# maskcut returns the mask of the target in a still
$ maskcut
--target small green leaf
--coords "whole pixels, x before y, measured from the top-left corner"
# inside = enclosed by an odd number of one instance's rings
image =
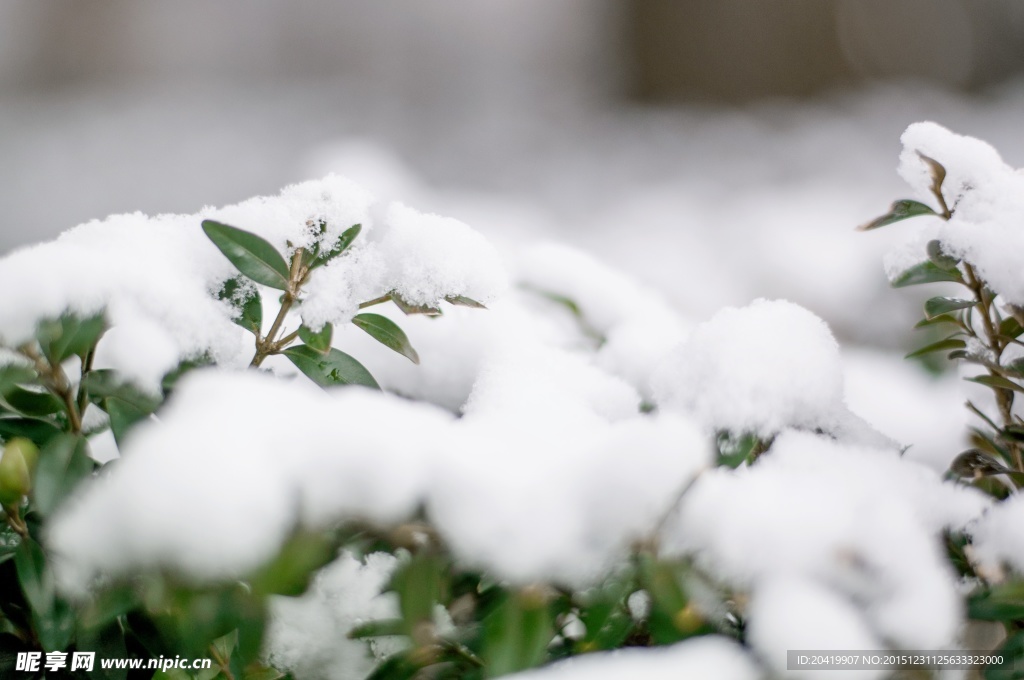
[[[553,621],[547,605],[531,596],[520,593],[509,594],[482,622],[483,628],[482,656],[486,664],[487,676],[493,677],[531,668],[540,664],[544,661],[547,648],[554,636]]]
[[[1009,317],[1000,322],[999,334],[1008,338],[1014,339],[1020,336],[1024,331],[1024,327],[1013,317]]]
[[[320,253],[311,264],[310,269],[314,269],[327,263],[341,254],[348,249],[360,233],[362,228],[360,224],[356,224],[343,232],[332,247],[328,251]]]
[[[333,336],[333,327],[331,323],[324,324],[320,331],[313,331],[303,323],[298,330],[298,336],[306,345],[323,354],[330,350]]]
[[[406,335],[399,326],[389,319],[381,315],[372,313],[364,313],[356,315],[351,322],[382,344],[407,358],[415,364],[419,364],[419,355],[411,345]]]
[[[893,203],[887,213],[866,224],[861,225],[858,230],[864,231],[871,230],[913,217],[925,215],[936,215],[935,211],[925,204],[912,200],[898,200]]]
[[[113,370],[104,369],[92,371],[86,375],[83,382],[90,399],[106,411],[110,418],[111,429],[119,445],[124,435],[131,426],[153,413],[160,404],[160,400],[140,390],[129,383],[123,382]]]
[[[406,635],[408,631],[404,619],[381,619],[371,621],[358,625],[348,632],[347,637],[351,639],[361,639],[377,637],[395,636]]]
[[[85,438],[79,435],[65,434],[50,441],[43,449],[40,454],[31,495],[34,509],[42,516],[48,516],[68,498],[78,484],[92,473],[95,468],[95,462],[87,455],[87,446]]]
[[[1024,618],[1024,581],[1015,580],[1005,582],[987,589],[981,589],[968,597],[968,616],[972,619],[991,621],[1006,621]]]
[[[0,367],[0,394],[3,394],[9,388],[20,384],[33,383],[37,377],[35,370],[27,366],[16,364],[9,364],[4,366]]]
[[[937,240],[930,240],[926,246],[926,252],[930,261],[940,268],[948,270],[954,270],[961,260],[949,255],[944,252],[941,242]]]
[[[392,292],[390,295],[392,300],[399,309],[406,315],[419,314],[430,316],[438,316],[442,315],[442,311],[438,308],[427,305],[413,305],[405,301],[396,293]]]
[[[19,387],[11,387],[3,392],[3,401],[13,410],[26,416],[46,416],[63,411],[64,405],[62,401],[48,392],[41,392],[29,390]]]
[[[19,583],[26,600],[34,612],[47,613],[52,610],[55,596],[55,588],[52,576],[46,567],[46,556],[41,546],[31,538],[23,538],[16,550],[14,560]]]
[[[256,334],[261,331],[263,313],[262,300],[258,290],[253,287],[243,287],[239,277],[232,277],[226,281],[219,294],[219,299],[228,301],[235,307],[236,313],[232,321],[246,330]]]
[[[263,567],[248,580],[254,592],[261,595],[275,594],[289,596],[298,596],[305,592],[317,570],[333,560],[336,555],[336,547],[329,537],[323,534],[305,531],[300,531],[283,546],[276,557]]]
[[[481,303],[468,297],[460,295],[450,296],[444,298],[448,303],[458,306],[463,306],[478,309],[487,309],[487,307]]]
[[[966,347],[966,342],[960,339],[950,337],[928,345],[906,355],[905,358],[914,358],[938,351],[961,349]]]
[[[280,290],[287,290],[290,270],[282,255],[266,240],[252,233],[211,220],[205,220],[202,224],[203,230],[212,241],[240,272],[255,282]]]
[[[996,663],[985,668],[983,676],[984,680],[1021,680],[1024,676],[1024,636],[1024,632],[1019,630],[1008,635],[1000,648],[990,654],[994,659],[998,659],[1001,663]]]
[[[37,329],[36,336],[43,353],[51,364],[57,364],[74,355],[83,356],[95,345],[106,330],[106,324],[103,313],[84,318],[68,312],[58,319],[47,320],[40,323]]]
[[[947,270],[939,267],[930,261],[926,261],[910,268],[898,275],[891,283],[891,287],[898,288],[927,283],[949,281],[963,283],[963,279],[958,270]]]
[[[406,626],[405,634],[409,635],[413,633],[419,623],[432,620],[435,605],[446,600],[448,590],[443,562],[437,555],[423,553],[414,555],[392,575],[391,586],[398,595],[400,611]]]
[[[945,297],[934,297],[925,302],[925,313],[927,318],[930,319],[958,310],[972,307],[977,303],[973,300]]]
[[[366,368],[350,355],[333,348],[325,355],[306,345],[298,345],[281,351],[301,372],[322,387],[337,385],[361,385],[377,389],[381,388]]]
[[[914,328],[916,329],[947,323],[959,325],[957,318],[951,314],[942,314],[930,319],[927,318],[922,320],[915,324]]]
[[[966,380],[994,388],[1003,389],[1020,392],[1024,392],[1024,387],[1004,377],[996,375],[982,375],[973,377],[966,378]]]
[[[37,418],[6,417],[0,419],[0,438],[7,440],[14,437],[25,437],[41,445],[62,432],[54,423],[49,420]]]

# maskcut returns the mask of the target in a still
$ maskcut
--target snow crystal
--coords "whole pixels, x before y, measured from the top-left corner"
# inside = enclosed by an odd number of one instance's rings
[[[703,474],[684,498],[678,515],[665,532],[666,548],[672,553],[692,554],[715,575],[741,587],[752,587],[755,593],[763,580],[782,576],[813,580],[857,602],[875,634],[908,648],[938,648],[952,641],[962,614],[952,572],[936,538],[945,527],[962,528],[982,513],[991,501],[977,491],[942,483],[936,471],[901,458],[894,452],[842,445],[807,433],[785,432],[753,466],[735,470],[719,469]]]
[[[271,665],[300,679],[345,680],[362,680],[372,671],[377,653],[371,654],[372,644],[386,644],[386,638],[370,642],[348,639],[347,635],[354,627],[370,621],[397,617],[399,613],[395,593],[381,594],[397,563],[396,557],[383,553],[374,553],[367,556],[364,563],[347,552],[317,573],[308,591],[300,597],[274,597],[271,601],[271,613],[263,653]]]
[[[671,409],[691,413],[709,429],[754,433],[769,436],[786,427],[829,428],[843,410],[842,371],[837,344],[825,323],[808,311],[790,302],[757,300],[747,308],[724,308],[709,321],[696,327],[666,362],[655,386],[655,395],[659,404]]]
[[[683,677],[689,680],[755,680],[763,676],[751,658],[737,643],[720,636],[703,636],[690,639],[669,647],[619,650],[611,652],[589,654],[572,658],[545,668],[508,676],[517,680],[676,680]]]

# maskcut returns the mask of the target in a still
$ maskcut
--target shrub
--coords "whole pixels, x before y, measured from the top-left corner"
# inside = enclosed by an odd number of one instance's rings
[[[545,243],[502,255],[467,225],[394,204],[376,221],[370,195],[337,177],[289,187],[281,195],[188,216],[117,216],[77,227],[53,242],[13,253],[0,262],[0,284],[13,298],[0,311],[0,498],[6,522],[0,549],[0,646],[6,653],[96,651],[98,658],[213,659],[210,670],[163,669],[160,677],[482,678],[525,672],[523,677],[754,677],[786,671],[788,649],[941,649],[962,646],[964,622],[1000,622],[1009,635],[1001,647],[1009,662],[1021,654],[1023,541],[1016,534],[1024,422],[1015,411],[1014,394],[1024,390],[1020,360],[1024,283],[1014,262],[1020,178],[984,144],[922,124],[907,131],[901,172],[938,205],[902,200],[867,229],[922,215],[925,235],[887,261],[894,286],[945,282],[966,287],[966,296],[929,299],[923,325],[954,331],[913,355],[943,351],[981,371],[967,377],[993,396],[967,404],[982,421],[946,478],[902,455],[903,447],[846,408],[839,347],[825,323],[793,302],[764,300],[725,310],[692,328],[660,296],[577,251]],[[97,668],[87,675],[125,677],[128,670]]]

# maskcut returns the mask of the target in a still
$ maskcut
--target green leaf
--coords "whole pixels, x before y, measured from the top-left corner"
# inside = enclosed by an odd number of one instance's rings
[[[49,392],[40,392],[29,390],[19,387],[9,387],[3,394],[3,401],[15,411],[26,416],[34,417],[51,415],[65,410],[63,402]]]
[[[202,224],[203,229],[211,240],[240,272],[255,282],[280,290],[287,290],[289,278],[289,269],[282,255],[276,251],[270,243],[255,234],[211,220],[205,220]]]
[[[308,346],[320,353],[325,354],[330,350],[333,336],[333,327],[331,323],[324,324],[320,331],[313,331],[303,323],[298,330],[299,338]]]
[[[347,637],[351,639],[361,639],[377,637],[399,636],[407,634],[408,630],[403,619],[380,619],[370,621],[356,626],[348,632]]]
[[[57,364],[74,355],[83,356],[95,345],[106,330],[106,323],[103,313],[84,318],[67,312],[58,319],[47,320],[40,323],[35,334],[43,353],[51,364]]]
[[[905,358],[913,358],[925,355],[934,352],[947,350],[962,349],[966,347],[966,342],[958,338],[950,337],[928,345],[912,352],[906,355]]]
[[[254,287],[243,287],[239,277],[232,277],[226,281],[218,296],[222,300],[227,300],[234,306],[236,313],[232,320],[242,328],[255,334],[259,333],[262,327],[263,310],[261,297],[258,290]]]
[[[1001,663],[991,665],[984,669],[983,680],[1021,680],[1024,676],[1024,631],[1016,631],[1009,635],[998,650],[990,653],[994,656],[1001,657]]]
[[[44,517],[49,515],[66,500],[78,484],[95,470],[95,463],[87,454],[87,444],[85,438],[79,435],[65,434],[50,441],[40,453],[32,492],[33,508]]]
[[[406,335],[399,326],[389,319],[381,315],[372,313],[361,313],[352,318],[352,323],[382,344],[407,358],[415,364],[419,364],[419,355],[411,345]]]
[[[982,589],[968,596],[968,616],[972,619],[991,621],[1008,621],[1024,618],[1024,581],[1018,580],[1005,582],[987,589]]]
[[[537,666],[544,661],[547,648],[554,636],[553,621],[547,604],[534,596],[517,593],[509,596],[483,620],[482,656],[485,662],[487,677],[494,677]]]
[[[1013,317],[1009,317],[1000,322],[999,333],[1001,335],[1013,339],[1019,337],[1024,331],[1024,327]]]
[[[40,545],[31,538],[22,538],[15,554],[14,561],[19,583],[23,594],[33,612],[46,613],[50,612],[53,608],[55,596],[55,587],[51,573],[47,570],[45,553]]]
[[[940,268],[948,270],[952,270],[956,268],[960,261],[960,259],[949,255],[944,252],[941,242],[937,240],[930,240],[926,246],[926,252],[930,261]]]
[[[110,417],[111,429],[119,445],[128,430],[136,423],[152,414],[160,404],[160,399],[142,391],[129,383],[122,381],[115,371],[104,369],[92,371],[85,376],[83,383],[91,400],[101,407]]]
[[[947,270],[939,267],[930,261],[913,266],[900,274],[890,283],[892,287],[899,288],[928,283],[947,281],[963,283],[963,279],[958,270]]]
[[[0,367],[0,394],[5,393],[7,389],[20,384],[31,383],[35,382],[37,375],[34,369],[26,366],[15,364],[10,364]]]
[[[935,211],[925,204],[912,200],[898,200],[893,203],[887,213],[866,224],[861,225],[858,229],[862,231],[872,230],[878,228],[913,217],[925,215],[936,215]]]
[[[403,300],[397,293],[393,292],[389,295],[395,304],[405,315],[420,314],[431,316],[439,316],[443,313],[439,308],[427,305],[414,305]]]
[[[444,298],[448,303],[458,306],[463,306],[478,309],[487,309],[487,307],[481,303],[468,297],[460,295],[448,296]]]
[[[972,307],[976,304],[975,300],[944,297],[934,297],[925,302],[925,314],[928,319],[933,319],[939,316],[958,310]]]
[[[432,620],[435,604],[444,602],[447,597],[448,589],[445,574],[444,565],[439,557],[432,554],[421,553],[415,555],[392,575],[391,587],[398,593],[400,611],[406,626],[406,634],[412,634],[420,622]]]
[[[298,345],[285,349],[282,353],[305,375],[322,387],[337,385],[361,385],[380,390],[380,386],[366,368],[350,355],[333,348],[325,355],[306,345]]]
[[[332,247],[327,251],[320,253],[314,260],[310,267],[311,270],[323,265],[327,263],[341,254],[348,249],[360,233],[362,228],[360,224],[356,224],[343,232]]]
[[[5,441],[14,437],[26,437],[40,446],[55,436],[62,434],[62,430],[49,420],[34,418],[9,417],[0,419],[0,437]]]
[[[923,319],[915,324],[914,328],[917,329],[947,323],[958,325],[958,320],[953,314],[943,314],[930,319]]]
[[[1024,392],[1024,387],[1004,377],[996,375],[981,375],[964,379],[993,388],[1003,389],[1020,392]]]
[[[263,567],[248,580],[254,592],[261,594],[274,594],[290,596],[298,596],[306,591],[312,578],[317,570],[333,560],[336,555],[336,547],[330,538],[320,533],[300,531],[283,546],[276,557]]]

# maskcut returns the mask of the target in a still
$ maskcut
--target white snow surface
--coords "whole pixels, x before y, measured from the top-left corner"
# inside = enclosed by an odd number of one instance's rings
[[[694,329],[689,336],[668,358],[655,385],[655,395],[659,404],[670,409],[690,413],[708,429],[770,436],[787,427],[833,429],[846,411],[843,401],[843,378],[838,345],[824,322],[804,308],[786,301],[758,300],[745,308],[725,308]]]
[[[937,161],[947,170],[941,192],[954,217],[938,228],[935,237],[939,239],[945,251],[975,266],[980,276],[1007,301],[1019,305],[1024,304],[1024,271],[1020,266],[1018,254],[1024,250],[1024,231],[1020,227],[1024,217],[1024,175],[1007,165],[992,146],[976,138],[956,134],[935,123],[925,122],[912,124],[901,137],[904,147],[900,159],[900,173],[922,200],[935,204],[929,190],[931,179],[921,154]],[[900,273],[892,266],[890,275]]]
[[[702,636],[669,647],[619,650],[611,652],[594,653],[572,658],[545,668],[507,676],[511,680],[632,680],[639,677],[645,680],[676,680],[681,677],[690,680],[756,680],[764,676],[746,651],[733,641],[720,636]]]
[[[787,666],[787,650],[885,650],[885,645],[871,630],[858,608],[833,590],[809,580],[781,577],[767,580],[756,592],[748,608],[749,625],[746,632],[749,644],[778,678],[800,678],[808,676],[808,671],[788,671]],[[837,670],[818,670],[813,673],[816,678],[847,678],[851,680],[869,680],[886,676],[886,671],[841,669]]]
[[[527,384],[508,391],[519,396],[519,406],[506,399],[509,411],[471,414],[460,420],[435,407],[359,388],[347,388],[325,393],[302,380],[289,381],[255,373],[207,369],[185,377],[159,419],[142,424],[129,436],[121,461],[84,487],[51,524],[48,541],[60,560],[61,580],[70,591],[82,591],[95,576],[151,567],[172,568],[196,580],[239,577],[271,558],[296,525],[319,527],[355,518],[390,525],[411,517],[421,504],[459,556],[506,579],[526,583],[544,579],[575,583],[597,578],[633,541],[651,531],[676,494],[708,462],[708,444],[694,426],[678,416],[651,417],[612,411],[600,400],[559,417],[533,422],[521,418],[547,386]],[[578,372],[561,376],[561,390],[574,385]]]
[[[300,597],[273,597],[271,604],[271,613],[263,653],[269,663],[300,678],[321,678],[327,680],[361,680],[369,674],[377,661],[378,651],[365,641],[348,639],[347,634],[354,627],[370,621],[397,617],[400,613],[395,593],[380,594],[397,563],[397,558],[385,553],[373,553],[360,560],[345,551],[329,565],[317,573],[308,591]],[[381,638],[376,642],[383,647],[388,646],[389,638]]]
[[[976,558],[993,572],[997,573],[1004,566],[1008,566],[1017,574],[1024,574],[1024,537],[1020,532],[1021,523],[1024,519],[1024,496],[1017,494],[1007,500],[996,505],[970,529],[973,539],[972,545]]]
[[[934,470],[903,458],[893,451],[843,445],[812,434],[789,431],[777,437],[773,447],[752,466],[733,470],[719,468],[703,474],[684,498],[677,516],[667,526],[664,539],[670,553],[692,555],[715,577],[756,593],[765,582],[784,577],[814,581],[855,603],[876,635],[904,648],[937,649],[952,642],[962,614],[952,571],[940,546],[939,535],[943,527],[962,528],[986,509],[991,501],[978,492],[942,482]]]

